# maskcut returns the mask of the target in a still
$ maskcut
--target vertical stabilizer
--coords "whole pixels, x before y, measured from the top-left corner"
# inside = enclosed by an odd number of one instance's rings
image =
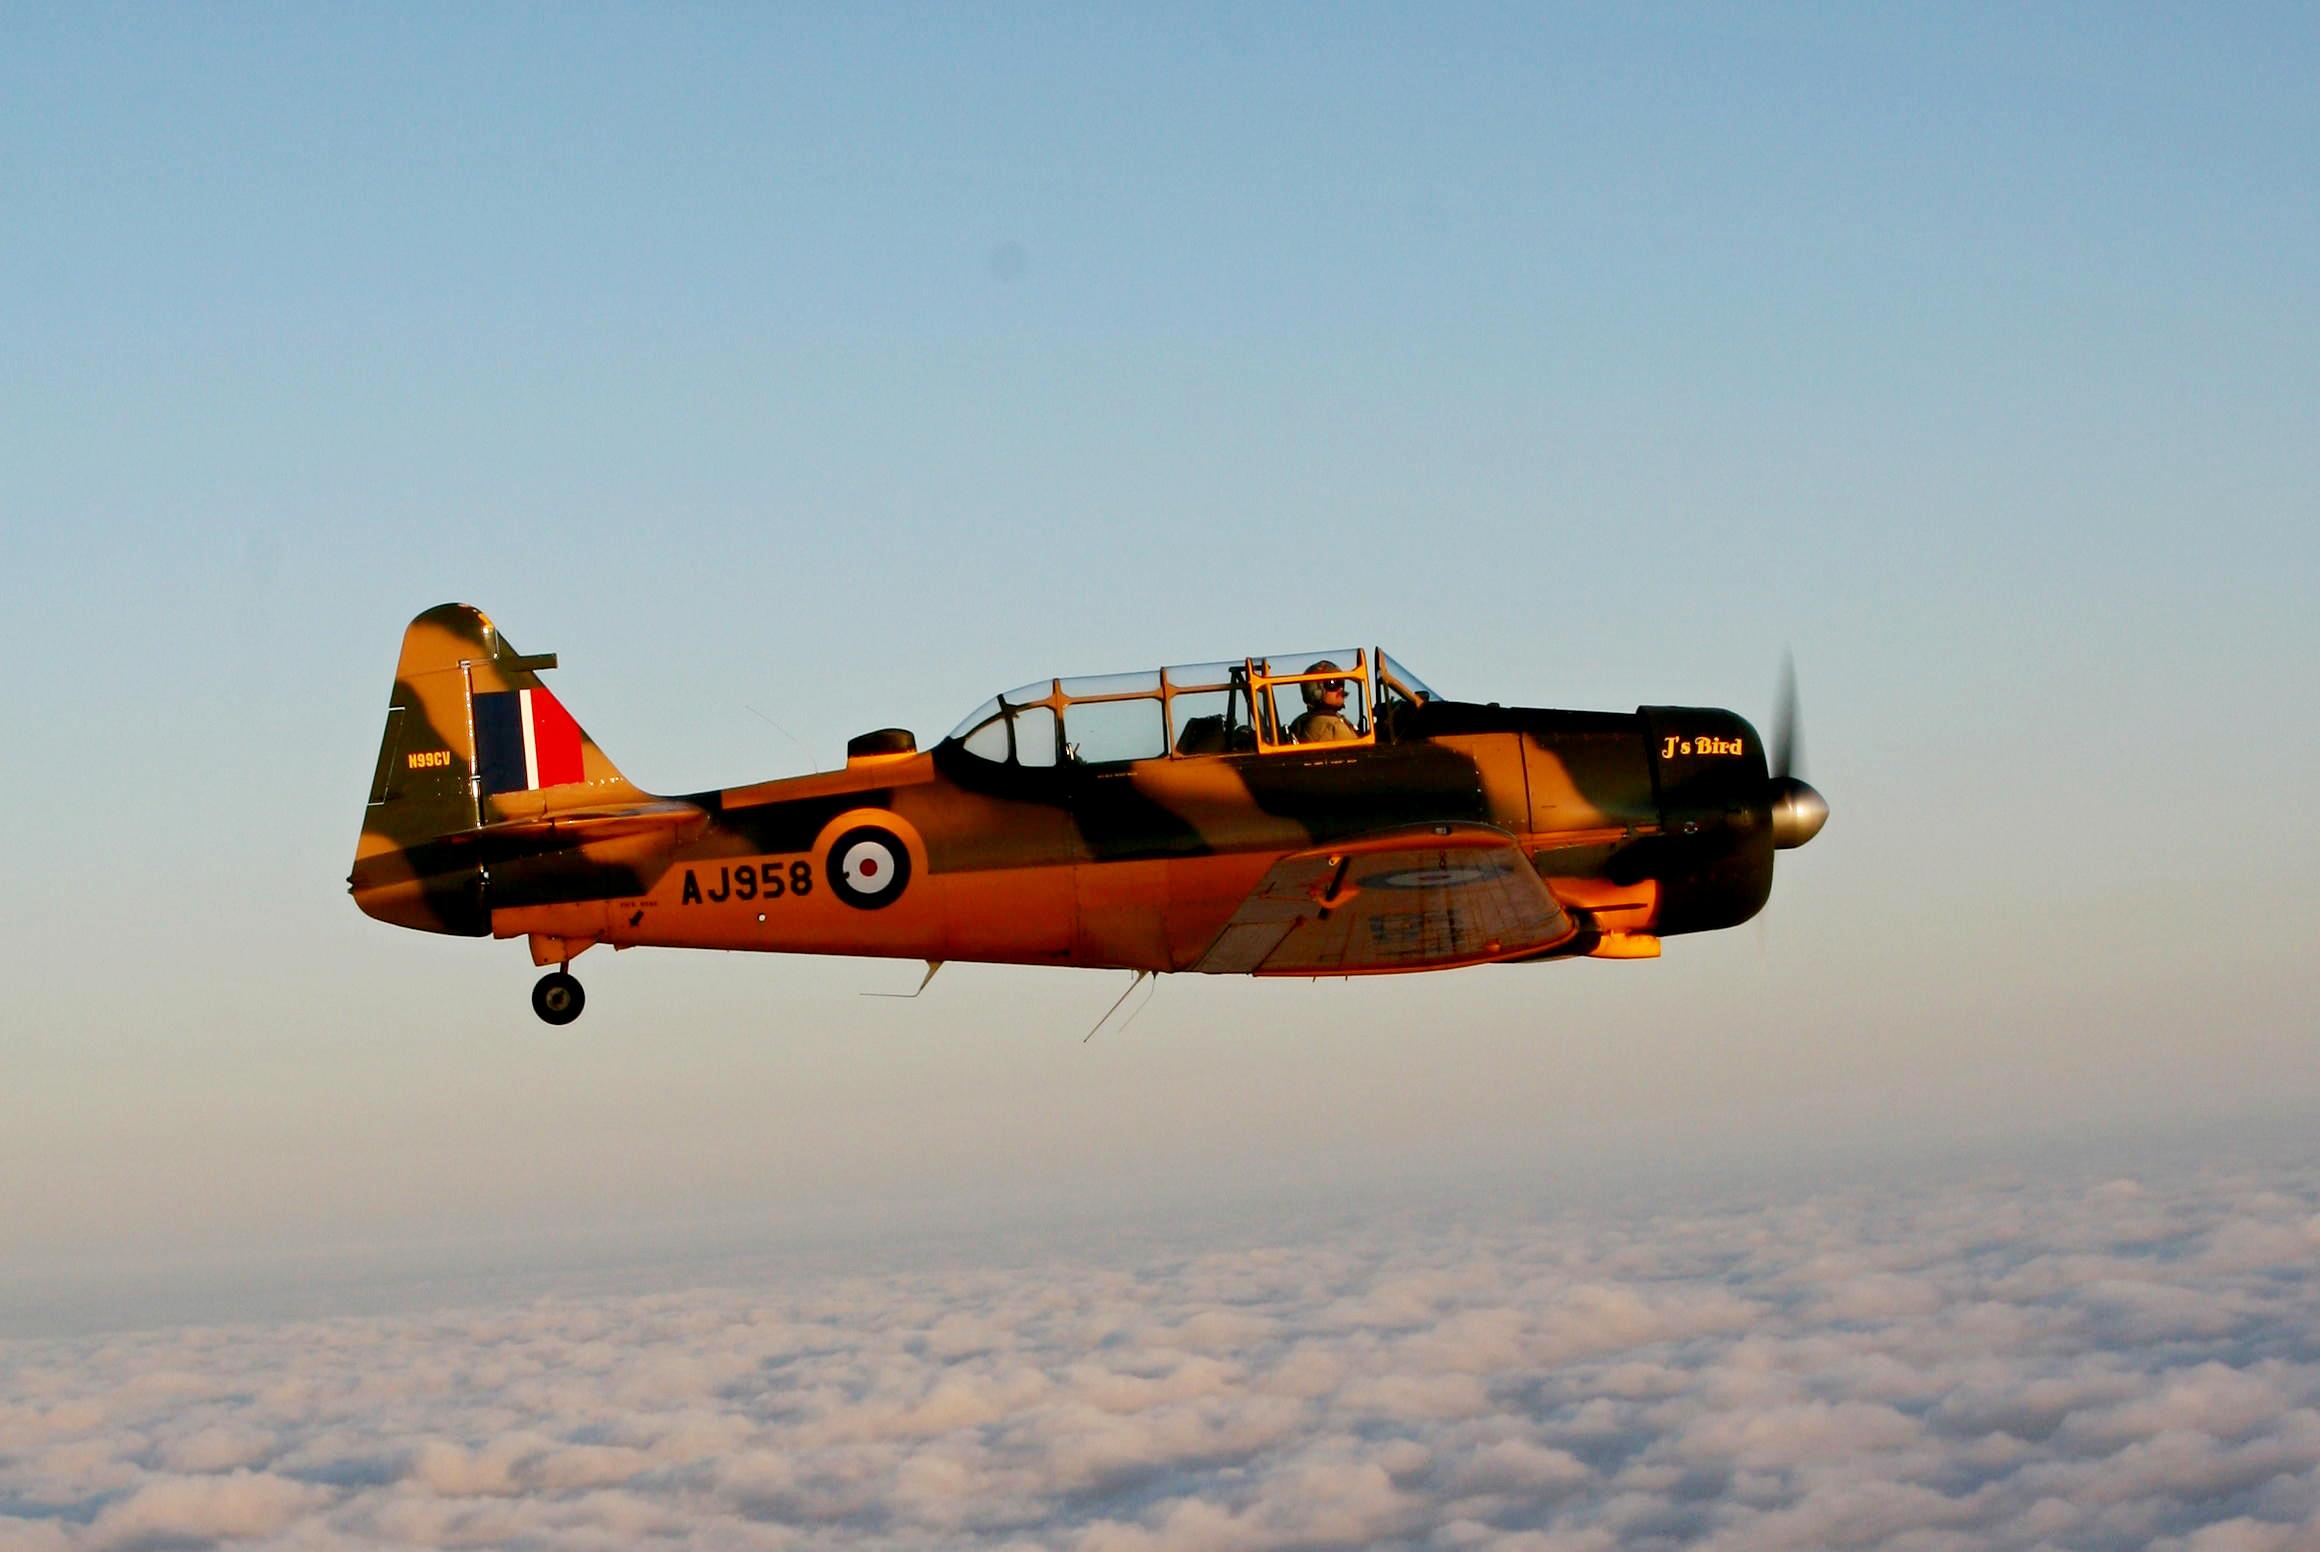
[[[360,907],[374,917],[428,930],[476,935],[488,933],[488,860],[478,832],[491,823],[641,797],[538,677],[555,663],[552,655],[526,658],[515,650],[481,611],[465,604],[444,604],[418,615],[406,630],[350,884]]]

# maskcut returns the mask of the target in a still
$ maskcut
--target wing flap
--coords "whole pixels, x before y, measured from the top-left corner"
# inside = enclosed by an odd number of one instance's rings
[[[1529,864],[1511,835],[1494,827],[1464,823],[1381,833],[1285,856],[1265,875],[1193,968],[1202,972],[1271,975],[1346,975],[1446,968],[1531,955],[1572,937],[1577,928]]]

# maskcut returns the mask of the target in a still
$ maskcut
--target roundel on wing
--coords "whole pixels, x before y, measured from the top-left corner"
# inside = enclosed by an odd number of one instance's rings
[[[1403,869],[1369,875],[1359,880],[1361,887],[1408,890],[1442,889],[1478,883],[1501,875],[1502,870],[1490,862],[1450,864],[1429,868]]]
[[[908,849],[894,833],[877,825],[860,825],[837,836],[825,858],[825,878],[830,889],[847,904],[862,909],[878,909],[895,902],[906,890],[911,870]]]

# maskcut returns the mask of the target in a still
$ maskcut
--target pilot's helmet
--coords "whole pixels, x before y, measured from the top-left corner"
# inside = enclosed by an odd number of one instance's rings
[[[1341,692],[1345,689],[1344,680],[1307,680],[1301,686],[1304,703],[1310,709],[1323,709],[1323,695],[1332,688]],[[1336,671],[1338,666],[1331,660],[1323,659],[1312,663],[1306,672]]]

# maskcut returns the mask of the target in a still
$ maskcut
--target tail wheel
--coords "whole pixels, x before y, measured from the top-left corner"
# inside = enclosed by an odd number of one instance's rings
[[[555,971],[543,976],[535,985],[531,999],[534,1010],[540,1019],[553,1026],[564,1026],[578,1018],[584,1008],[585,996],[581,983],[567,972]]]

